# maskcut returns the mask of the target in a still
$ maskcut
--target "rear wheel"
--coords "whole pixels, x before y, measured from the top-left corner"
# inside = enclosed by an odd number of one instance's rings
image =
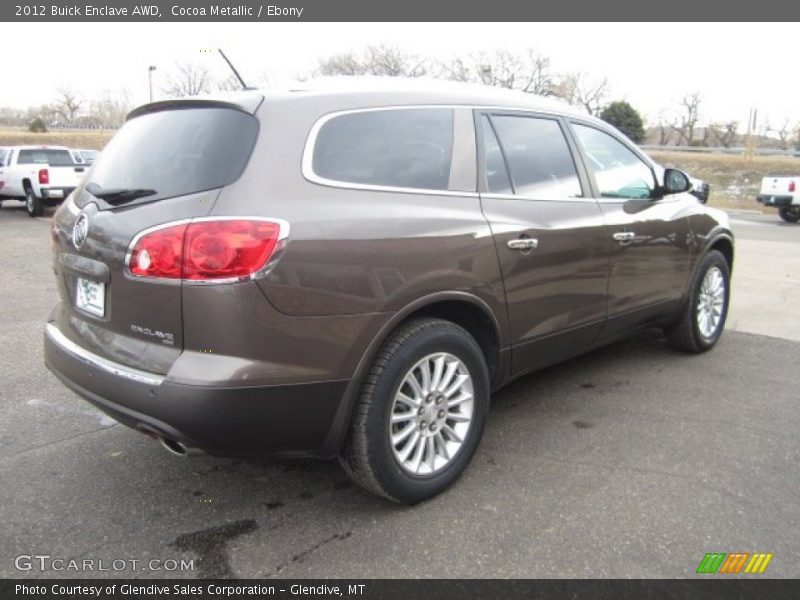
[[[791,206],[789,207],[783,207],[779,209],[779,214],[782,219],[787,222],[794,223],[800,221],[800,206]]]
[[[730,268],[724,256],[718,251],[712,250],[702,259],[694,276],[689,293],[680,317],[676,324],[665,331],[668,340],[674,348],[685,352],[696,353],[704,352],[712,348],[717,342],[723,331],[728,309],[729,295]]]
[[[37,217],[43,215],[43,204],[41,199],[37,197],[31,188],[26,189],[25,203],[27,212],[30,217]]]
[[[448,321],[426,318],[411,321],[396,331],[382,347],[363,384],[341,460],[342,465],[355,482],[372,492],[397,502],[412,504],[425,500],[443,491],[457,479],[471,459],[481,437],[489,406],[489,377],[484,357],[478,344],[464,329]]]

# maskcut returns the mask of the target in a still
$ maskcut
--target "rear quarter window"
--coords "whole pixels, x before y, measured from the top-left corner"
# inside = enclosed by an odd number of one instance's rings
[[[454,110],[443,108],[373,110],[336,115],[323,123],[313,140],[311,168],[317,178],[341,183],[382,187],[433,190],[448,190],[453,149]]]

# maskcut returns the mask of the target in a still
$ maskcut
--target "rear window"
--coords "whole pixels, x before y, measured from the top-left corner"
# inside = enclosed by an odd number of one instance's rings
[[[316,176],[337,182],[378,186],[434,190],[447,190],[449,185],[453,138],[453,109],[387,109],[344,114],[332,118],[321,127],[314,142],[312,169]]]
[[[127,121],[98,157],[87,177],[87,183],[94,183],[105,189],[151,189],[157,192],[141,200],[148,202],[219,188],[234,182],[242,173],[253,149],[258,132],[258,123],[254,117],[238,110],[220,107],[175,109],[145,114]]]
[[[17,164],[47,164],[51,166],[70,166],[76,163],[68,150],[45,149],[24,149],[19,151]]]

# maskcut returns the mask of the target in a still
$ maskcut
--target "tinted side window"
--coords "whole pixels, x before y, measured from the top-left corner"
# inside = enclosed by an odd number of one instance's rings
[[[652,170],[640,158],[622,143],[610,135],[597,129],[583,125],[573,124],[574,130],[583,148],[588,161],[588,166],[593,172],[602,197],[613,198],[642,199],[651,197],[655,184]]]
[[[563,133],[557,121],[551,119],[516,116],[492,116],[492,121],[507,161],[515,193],[533,198],[552,199],[583,196],[573,158]]]
[[[509,194],[513,193],[513,191],[503,155],[495,134],[488,117],[484,115],[481,119],[482,123],[484,152],[485,156],[485,179],[487,191],[491,193]]]
[[[341,182],[381,186],[438,190],[448,190],[453,140],[453,109],[429,109],[391,109],[354,113],[336,116],[325,123],[319,131],[315,142],[312,161],[313,172],[320,177]]]

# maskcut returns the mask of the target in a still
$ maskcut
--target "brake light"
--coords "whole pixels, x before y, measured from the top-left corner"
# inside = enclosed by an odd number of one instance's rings
[[[48,169],[40,169],[38,173],[38,178],[39,184],[40,184],[44,185],[49,184],[49,173]]]
[[[164,226],[143,234],[134,240],[128,259],[128,271],[135,276],[196,281],[233,280],[245,280],[261,270],[273,255],[283,244],[288,234],[288,223],[279,221],[248,219],[211,219]]]
[[[788,191],[791,192],[795,192],[796,187],[795,186],[795,181],[791,181],[789,184]]]

